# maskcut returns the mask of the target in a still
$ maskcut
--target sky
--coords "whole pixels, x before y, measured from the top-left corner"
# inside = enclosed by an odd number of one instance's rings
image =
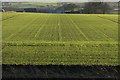
[[[0,1],[5,2],[97,2],[101,1],[106,2],[116,2],[120,1],[120,0],[0,0]]]

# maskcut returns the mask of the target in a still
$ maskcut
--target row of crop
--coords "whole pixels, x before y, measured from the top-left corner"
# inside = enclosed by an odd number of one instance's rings
[[[83,41],[81,40],[86,41],[85,37],[83,36],[72,22],[67,16],[68,15],[64,15],[60,17],[60,19],[61,23],[60,21],[61,29],[62,33],[61,31],[62,40],[65,41]]]
[[[58,41],[58,37],[59,37],[58,33],[59,33],[58,29],[57,16],[55,15],[50,15],[47,21],[44,25],[43,29],[39,32],[37,39],[37,40],[50,41]]]
[[[5,22],[3,25],[3,29],[4,33],[3,34],[3,39],[5,36],[5,40],[14,40],[12,41],[17,40],[32,40],[40,27],[42,26],[45,20],[46,17],[47,19],[46,15],[45,17],[42,17],[42,15],[36,15],[24,14],[19,15],[22,16],[16,19],[17,20],[13,19],[12,21]],[[13,22],[11,25],[10,22]],[[5,35],[9,34],[8,35],[8,36]]]
[[[103,43],[98,42],[94,42],[86,43],[88,42],[84,43],[86,42],[82,43],[83,42],[76,44],[78,42],[74,43],[61,43],[63,42],[59,43],[60,42],[56,43],[58,42],[54,43],[54,42],[49,43],[45,42],[47,43],[43,42],[38,42],[40,43],[31,42],[33,43],[29,42],[16,42],[12,41],[14,42],[7,42],[3,43],[3,46],[24,46],[22,47],[27,46],[33,46],[46,47],[50,47],[50,48],[54,47],[58,48],[59,47],[66,48],[67,50],[67,47],[69,51],[69,48],[73,47],[71,48],[77,48],[74,50],[87,50],[88,52],[88,50],[92,51],[96,50],[95,51],[99,50],[97,51],[103,51],[101,50],[106,51],[118,51],[118,43],[108,42],[109,43],[101,42]]]
[[[6,22],[3,22],[3,40],[11,40],[12,38],[12,37],[16,36],[16,34],[21,32],[22,30],[23,32],[25,28],[31,25],[32,24],[28,24],[31,23],[33,21],[33,17],[30,15],[23,15],[25,14],[21,15],[20,16],[16,18],[11,20],[7,20]],[[28,19],[28,17],[29,17],[29,18]]]
[[[111,40],[109,41],[113,40],[117,40],[118,38],[118,30],[117,32],[118,28],[118,27],[116,23],[112,23],[109,21],[102,19],[98,18],[100,17],[94,16],[89,16],[89,18],[88,20],[88,16],[80,16],[82,17],[74,16],[70,16],[77,25],[78,27],[79,25],[79,27],[90,40],[94,41],[98,40],[96,41],[106,41],[104,40],[108,41]]]
[[[8,19],[10,19],[16,16],[18,16],[18,14],[14,12],[4,12],[6,13],[2,13],[2,21],[4,21]]]
[[[41,28],[45,20],[42,16],[40,16],[34,15],[36,16],[31,15],[33,18],[31,22],[29,22],[29,25],[25,26],[23,24],[24,28],[24,29],[17,33],[16,36],[14,36],[13,40],[33,40],[35,35],[39,29],[40,28]],[[27,21],[26,23],[28,23]],[[41,20],[40,21],[40,19],[41,19]]]
[[[117,25],[116,23],[112,23],[109,21],[98,17],[94,15],[94,16],[75,15],[71,15],[49,14],[26,14],[22,13],[24,14],[19,14],[20,16],[15,18],[11,20],[7,20],[6,22],[3,22],[3,39],[6,40],[33,40],[50,41],[87,41],[85,40],[94,41],[106,41],[116,40],[118,39],[118,35],[117,31],[118,31]]]
[[[115,15],[99,15],[98,17],[111,21],[117,23],[119,23],[118,18],[119,20],[118,16],[119,17],[117,14]]]
[[[78,44],[80,45],[70,44],[65,44],[61,46],[60,44],[53,44],[55,45],[45,44],[46,45],[42,44],[44,45],[34,46],[23,46],[25,45],[17,46],[9,46],[7,45],[3,50],[3,64],[59,64],[63,65],[66,64],[70,65],[72,64],[76,65],[77,64],[96,65],[118,65],[117,60],[118,62],[118,49],[116,44],[88,44],[84,45]]]

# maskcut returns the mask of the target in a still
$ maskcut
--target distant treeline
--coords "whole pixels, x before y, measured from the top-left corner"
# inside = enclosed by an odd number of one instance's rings
[[[110,13],[117,13],[118,11],[118,3],[116,2],[106,3],[108,2],[104,3],[106,2],[88,2],[86,3],[79,4],[75,3],[69,3],[59,4],[56,6],[51,5],[39,6],[33,8],[33,7],[22,8],[18,8],[11,6],[13,7],[9,6],[10,7],[6,6],[8,7],[3,6],[3,9],[7,10],[5,11],[9,11],[24,12],[32,12],[47,13],[73,13],[80,14],[78,13],[92,14],[103,13],[101,14]]]

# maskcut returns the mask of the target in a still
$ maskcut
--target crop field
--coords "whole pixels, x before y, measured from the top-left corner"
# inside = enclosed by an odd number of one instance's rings
[[[106,14],[105,15],[101,14],[59,14],[29,13],[20,13],[10,12],[12,13],[4,12],[2,21],[3,27],[3,51],[2,49],[3,55],[3,64],[21,64],[25,65],[29,64],[40,65],[48,65],[50,64],[55,65],[53,64],[62,65],[118,65],[118,15],[114,15]]]

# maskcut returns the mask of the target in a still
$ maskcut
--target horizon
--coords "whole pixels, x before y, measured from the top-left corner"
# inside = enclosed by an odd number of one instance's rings
[[[119,2],[120,0],[113,0],[115,1],[111,0],[16,0],[18,1],[14,0],[1,0],[1,2]]]

